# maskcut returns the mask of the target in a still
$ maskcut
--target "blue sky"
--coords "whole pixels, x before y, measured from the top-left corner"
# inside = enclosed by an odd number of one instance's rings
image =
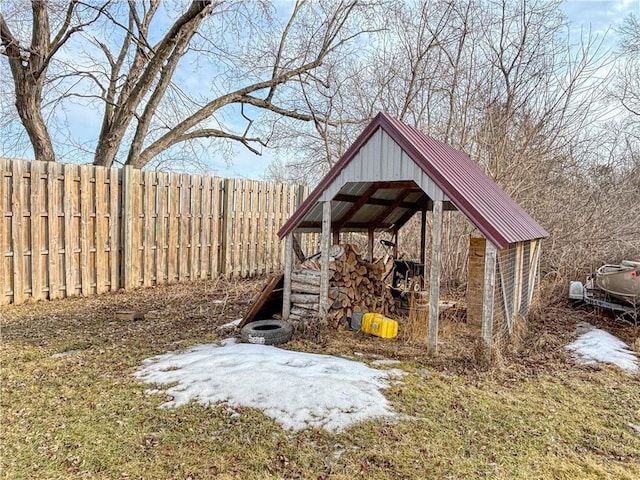
[[[640,0],[567,0],[562,4],[562,9],[576,30],[583,26],[588,29],[591,25],[593,33],[604,34],[610,26],[616,27],[627,16],[632,13],[640,16]]]
[[[590,30],[592,34],[600,37],[606,35],[606,45],[612,48],[615,47],[616,39],[615,29],[631,12],[640,17],[640,0],[569,0],[562,3],[562,9],[569,21],[573,41],[578,41],[581,31],[587,32]],[[232,166],[220,165],[220,176],[247,176],[251,178],[257,178],[262,176],[272,156],[271,152],[265,151],[262,157],[258,157],[243,149],[237,148],[238,154]]]
[[[610,47],[615,46],[616,38],[615,29],[625,17],[632,13],[640,16],[640,0],[567,0],[561,6],[570,23],[572,41],[576,42],[580,38],[581,30],[598,36],[607,35],[606,45]],[[235,145],[231,156],[233,163],[229,165],[226,160],[217,155],[212,155],[208,163],[211,172],[218,176],[231,177],[261,178],[274,155],[273,151],[264,148],[262,156],[256,156],[240,145]],[[86,111],[74,111],[74,106],[68,105],[69,110],[64,115],[68,121],[72,122],[77,119],[81,119],[78,124],[72,126],[74,133],[82,132],[88,135],[95,134],[99,129],[101,119],[97,115],[93,118],[87,118]],[[282,1],[276,3],[278,10],[284,14],[291,10],[291,2]],[[65,152],[60,149],[60,142],[56,146],[58,155],[64,157]],[[10,152],[0,152],[0,155],[13,156]],[[194,80],[199,77],[194,75]],[[30,151],[25,154],[30,155]]]

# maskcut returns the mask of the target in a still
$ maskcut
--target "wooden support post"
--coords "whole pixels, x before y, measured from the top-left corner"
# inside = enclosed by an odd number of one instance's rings
[[[375,229],[369,227],[368,232],[368,261],[373,262],[374,249],[374,245]]]
[[[432,235],[430,275],[430,293],[429,308],[428,331],[428,339],[427,352],[431,355],[435,355],[437,351],[438,323],[439,311],[439,294],[441,263],[442,228],[443,206],[443,201],[434,201],[432,225]]]
[[[424,267],[425,271],[424,272],[424,278],[427,279],[426,262],[426,237],[427,211],[422,209],[421,214],[421,225],[420,248],[420,262]]]
[[[329,256],[331,232],[331,202],[326,200],[323,204],[322,231],[321,234],[321,265],[319,314],[321,318],[326,318],[329,308],[329,299],[328,295],[329,281]]]
[[[483,305],[482,324],[482,338],[486,347],[492,348],[493,326],[494,294],[495,286],[495,279],[497,255],[496,247],[489,241],[486,241],[484,277]]]
[[[332,239],[332,243],[338,245],[336,244],[340,244],[340,229],[338,228],[333,230]]]
[[[285,261],[284,274],[283,295],[282,318],[284,320],[288,320],[290,315],[291,305],[291,277],[293,265],[293,255],[294,251],[293,247],[294,239],[294,235],[292,231],[286,236],[285,245]]]

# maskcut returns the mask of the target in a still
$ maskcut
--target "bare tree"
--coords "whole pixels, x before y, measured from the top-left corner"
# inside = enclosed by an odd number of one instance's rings
[[[302,88],[319,81],[314,72],[364,30],[353,20],[362,8],[360,0],[297,2],[292,6],[288,20],[282,21],[267,2],[226,2],[211,0],[194,0],[176,13],[162,10],[161,0],[128,0],[126,6],[116,2],[103,5],[70,0],[60,31],[51,42],[47,2],[34,0],[32,4],[32,31],[30,47],[22,47],[2,16],[3,52],[11,63],[17,98],[21,99],[20,117],[30,136],[37,158],[52,160],[54,156],[49,133],[42,117],[42,85],[47,79],[47,67],[71,35],[82,30],[83,50],[76,63],[66,59],[66,72],[57,78],[69,87],[52,100],[59,106],[72,100],[102,112],[102,123],[95,146],[94,165],[110,166],[117,162],[141,168],[177,146],[216,140],[238,143],[256,154],[268,145],[277,122],[283,118],[299,121],[316,121],[320,115],[313,111],[313,105],[302,101]],[[184,74],[188,69],[193,76],[205,71],[210,75],[191,86]],[[159,33],[158,24],[173,17],[169,24]]]
[[[620,29],[619,33],[621,37],[619,52],[622,61],[619,68],[618,79],[615,86],[614,94],[624,108],[638,121],[640,121],[640,21],[635,15],[631,14],[624,21]]]
[[[609,81],[610,56],[601,39],[587,33],[577,41],[571,38],[558,1],[536,0],[521,3],[499,0],[480,2],[472,0],[450,2],[434,0],[427,2],[400,2],[387,8],[379,24],[386,27],[371,35],[373,40],[331,77],[330,85],[308,93],[316,107],[320,105],[332,120],[314,132],[310,128],[299,147],[309,145],[313,163],[302,164],[298,155],[287,162],[280,160],[278,172],[308,172],[312,167],[323,173],[339,156],[371,117],[382,109],[467,153],[546,227],[553,237],[546,248],[545,270],[566,273],[587,261],[586,249],[594,249],[595,232],[605,230],[607,219],[616,219],[615,232],[622,232],[622,218],[616,212],[629,203],[630,191],[605,201],[607,188],[592,181],[605,157],[630,159],[617,137],[604,136],[598,124],[604,120],[603,96]],[[466,241],[473,228],[461,215],[450,215],[446,220],[443,248],[451,254],[443,256],[445,279],[455,284],[465,279]],[[619,163],[614,169],[616,179],[626,178],[630,170]],[[597,204],[586,212],[584,205],[597,200]]]
[[[31,1],[32,29],[30,43],[22,42],[7,24],[4,15],[0,12],[0,53],[6,56],[12,73],[15,95],[15,106],[33,147],[36,160],[55,161],[55,155],[50,135],[42,113],[43,90],[47,79],[49,68],[56,54],[74,34],[96,21],[105,6],[88,9],[78,1],[72,0],[64,12],[58,11],[56,26],[52,25],[46,1]],[[92,11],[86,16],[87,10]]]

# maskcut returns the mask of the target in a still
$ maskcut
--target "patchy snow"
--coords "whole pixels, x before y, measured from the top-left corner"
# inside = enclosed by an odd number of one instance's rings
[[[217,327],[218,330],[221,330],[233,328],[237,327],[241,322],[243,318],[239,318],[237,319],[232,321],[224,324]]]
[[[592,364],[598,362],[603,362],[612,363],[625,370],[632,373],[639,373],[638,360],[633,351],[620,339],[603,330],[599,329],[588,323],[582,322],[578,325],[577,331],[580,335],[576,340],[565,347],[576,354],[576,359],[579,363],[586,364]]]
[[[162,385],[173,385],[161,390],[149,390],[149,393],[164,393],[172,397],[163,407],[179,406],[194,400],[208,407],[223,402],[233,407],[242,406],[258,408],[287,429],[300,430],[309,427],[323,428],[331,432],[337,432],[366,419],[377,417],[393,417],[397,415],[380,390],[389,386],[389,380],[402,374],[398,369],[380,370],[371,368],[360,362],[332,356],[289,351],[271,346],[237,343],[232,338],[219,345],[198,345],[181,352],[172,352],[148,359],[135,375],[145,382]]]

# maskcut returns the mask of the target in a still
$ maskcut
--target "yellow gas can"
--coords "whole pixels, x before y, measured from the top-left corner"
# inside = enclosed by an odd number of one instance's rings
[[[361,329],[362,332],[385,338],[396,338],[398,331],[398,322],[392,319],[385,317],[379,313],[367,313],[363,315]]]

